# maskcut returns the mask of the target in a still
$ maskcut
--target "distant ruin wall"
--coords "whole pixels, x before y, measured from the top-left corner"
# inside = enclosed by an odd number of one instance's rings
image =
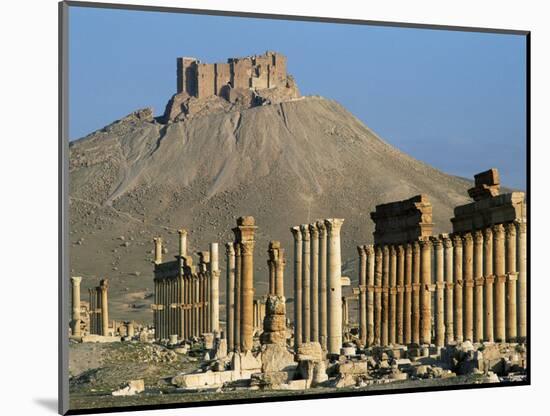
[[[286,67],[286,57],[276,52],[269,51],[264,54],[240,58],[229,58],[227,63],[202,64],[198,59],[190,57],[182,57],[177,59],[177,93],[185,92],[191,96],[202,98],[214,95],[223,96],[225,86],[229,85],[233,88],[256,89],[262,89],[280,87],[286,87],[288,79]]]

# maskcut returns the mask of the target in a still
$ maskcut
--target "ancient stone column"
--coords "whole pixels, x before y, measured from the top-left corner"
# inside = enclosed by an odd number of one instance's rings
[[[211,277],[210,284],[210,325],[209,329],[211,332],[218,333],[220,332],[219,321],[219,279],[220,275],[219,262],[219,256],[218,243],[210,243],[210,273]]]
[[[484,284],[483,271],[483,232],[477,229],[474,233],[474,257],[473,262],[474,276],[473,274],[474,282],[474,342],[482,342],[484,338],[483,325],[484,321],[483,308],[483,288]]]
[[[483,262],[484,286],[484,340],[490,342],[494,342],[494,322],[493,287],[494,281],[493,258],[493,236],[492,229],[489,227],[484,230]]]
[[[134,337],[135,333],[134,322],[132,321],[130,321],[126,323],[126,333],[127,337],[131,338]]]
[[[505,241],[504,228],[503,224],[497,224],[492,227],[493,229],[494,270],[495,278],[494,303],[495,309],[495,321],[494,334],[496,342],[505,342],[505,284],[506,280],[505,267]]]
[[[179,238],[179,256],[185,258],[187,255],[187,230],[183,229],[179,229],[181,230],[178,230]]]
[[[367,258],[367,329],[367,346],[371,346],[374,345],[374,299],[375,277],[375,263],[374,248],[371,244],[366,246],[364,246]]]
[[[367,268],[367,258],[365,246],[359,245],[361,246],[357,246],[358,255],[359,287],[359,337],[361,345],[366,345],[367,341],[367,310],[366,288],[367,284],[366,280]]]
[[[310,239],[311,240],[310,247],[310,267],[311,273],[310,300],[311,312],[310,321],[311,327],[310,342],[319,342],[319,272],[318,274],[319,259],[318,255],[319,249],[319,234],[318,229],[315,223],[309,225]]]
[[[412,246],[409,242],[405,246],[405,288],[404,311],[404,338],[403,342],[408,345],[412,342],[412,324],[411,320],[412,316],[412,277],[413,273],[412,254]]]
[[[307,224],[302,224],[300,228],[302,235],[302,243],[303,241],[302,250],[302,326],[303,324],[302,339],[303,342],[309,342],[311,334],[311,290],[310,285],[311,281],[310,252],[310,244],[311,246],[309,228]]]
[[[444,290],[445,286],[444,281],[444,256],[442,240],[440,236],[432,238],[434,253],[436,289],[435,308],[435,324],[436,328],[435,333],[435,344],[438,348],[444,346],[445,338],[444,309]]]
[[[462,343],[464,339],[463,322],[463,255],[462,238],[459,234],[455,234],[451,237],[453,238],[454,254],[453,262],[454,270],[454,330],[455,340]]]
[[[518,342],[525,342],[527,334],[527,234],[527,225],[525,221],[516,221],[517,232],[518,256],[519,261],[518,268],[519,273],[518,278]]]
[[[419,242],[415,240],[412,244],[412,251],[413,257],[412,262],[413,266],[412,273],[412,320],[411,324],[412,330],[412,343],[417,345],[420,344],[420,265],[421,259]]]
[[[512,223],[505,224],[506,240],[506,274],[507,278],[506,283],[506,340],[509,342],[517,342],[517,305],[516,301],[517,293],[517,282],[518,278],[517,267],[517,262],[516,225]]]
[[[389,271],[389,311],[388,334],[388,340],[391,345],[396,344],[396,331],[397,315],[396,311],[397,291],[397,254],[395,246],[391,245],[389,249],[390,258]]]
[[[108,279],[104,279],[100,281],[101,301],[101,321],[102,335],[106,336],[109,335],[109,323],[108,300]]]
[[[344,219],[333,218],[325,220],[325,225],[327,229],[327,252],[328,260],[327,264],[328,280],[328,301],[327,305],[328,311],[328,338],[327,343],[329,354],[339,354],[342,343],[342,333],[341,300],[342,295],[341,284],[341,257],[340,232]]]
[[[270,241],[268,251],[268,258],[267,262],[268,268],[268,295],[275,295],[275,253],[274,244],[279,243],[274,241]]]
[[[430,239],[426,237],[419,241],[421,252],[421,282],[420,305],[421,309],[420,320],[420,340],[421,344],[431,344],[431,333],[432,327],[431,314],[431,293],[432,289],[431,276],[431,243]]]
[[[404,300],[404,287],[405,285],[404,280],[405,262],[404,249],[403,245],[399,245],[396,247],[397,261],[397,299],[396,312],[397,316],[396,327],[396,342],[399,344],[403,344],[404,340],[403,326]]]
[[[241,248],[239,243],[235,241],[234,245],[235,255],[235,295],[234,327],[234,350],[240,350],[241,318],[241,292],[242,270],[242,265]]]
[[[464,315],[463,321],[464,337],[465,340],[473,341],[474,302],[473,295],[473,288],[474,284],[473,277],[473,241],[472,234],[468,232],[463,235],[463,273],[464,301],[463,299]]]
[[[344,333],[347,329],[349,324],[349,315],[347,298],[344,295],[342,298],[342,325]]]
[[[294,347],[296,352],[298,348],[302,343],[302,335],[303,331],[302,318],[302,308],[303,304],[302,289],[302,235],[299,227],[295,226],[290,229],[294,238]]]
[[[241,332],[240,339],[242,352],[251,351],[253,346],[253,318],[252,313],[254,293],[253,264],[254,236],[256,228],[254,217],[250,216],[247,216],[238,218],[237,223],[239,231],[239,242],[241,246],[242,269],[241,292]]]
[[[285,252],[284,248],[278,248],[278,254],[277,259],[275,263],[275,296],[285,297],[284,290],[284,271],[286,263]]]
[[[442,234],[444,248],[445,266],[445,343],[448,344],[454,342],[454,304],[453,300],[454,286],[453,248],[453,243],[451,238],[449,238],[448,234]]]
[[[375,282],[374,311],[374,345],[381,345],[382,319],[382,283],[383,255],[381,246],[377,245],[375,248]]]
[[[194,327],[193,336],[200,336],[201,324],[200,326],[201,320],[201,309],[199,303],[201,298],[200,293],[200,272],[194,276],[194,313],[193,322]]]
[[[234,350],[234,339],[235,301],[235,253],[233,243],[226,243],[226,296],[226,335],[229,352]]]
[[[77,337],[81,335],[81,330],[80,321],[81,323],[80,312],[81,308],[80,301],[80,285],[82,277],[71,276],[72,290],[72,316],[71,325],[72,335]]]
[[[158,264],[162,263],[162,238],[160,237],[155,237],[154,239],[153,237],[154,247],[154,264]]]
[[[316,223],[319,233],[319,339],[323,351],[326,351],[327,347],[327,247],[326,228],[323,221],[318,221]]]
[[[184,307],[183,311],[184,329],[184,333],[183,338],[188,339],[191,335],[191,331],[190,327],[191,319],[190,311],[191,303],[190,297],[191,289],[191,274],[185,274],[183,278],[184,280],[184,302],[183,300]]]
[[[383,248],[382,284],[382,316],[381,339],[381,344],[386,347],[389,343],[389,282],[390,251],[388,245],[384,245]]]

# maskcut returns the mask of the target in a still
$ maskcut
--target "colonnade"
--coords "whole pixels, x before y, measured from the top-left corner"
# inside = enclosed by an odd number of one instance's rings
[[[468,340],[475,342],[515,342],[525,340],[527,323],[526,254],[526,222],[515,221],[466,232],[427,237],[401,244],[367,245],[358,246],[359,262],[359,336],[363,345],[417,344],[434,344],[438,346]]]
[[[339,354],[342,343],[342,301],[341,278],[341,255],[340,232],[344,219],[331,218],[290,228],[294,238],[294,325],[295,349],[305,342],[319,342],[324,350],[332,354]]]
[[[107,336],[109,333],[109,321],[108,298],[108,279],[102,279],[99,286],[89,289],[90,334],[104,335]]]

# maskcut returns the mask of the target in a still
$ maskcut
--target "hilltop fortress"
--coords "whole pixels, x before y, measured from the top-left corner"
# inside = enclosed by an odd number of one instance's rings
[[[166,121],[179,121],[193,115],[219,110],[228,111],[235,109],[245,109],[260,105],[273,104],[301,97],[292,75],[287,73],[287,58],[281,54],[270,50],[261,55],[255,55],[244,57],[229,58],[226,63],[202,63],[199,59],[192,57],[183,57],[177,58],[177,92],[168,103],[164,117]]]

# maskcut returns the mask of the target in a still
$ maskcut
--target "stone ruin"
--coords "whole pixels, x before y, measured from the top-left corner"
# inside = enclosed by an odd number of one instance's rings
[[[279,241],[271,241],[268,248],[269,288],[265,297],[254,298],[254,239],[257,228],[253,217],[238,217],[234,241],[226,244],[226,262],[227,295],[225,329],[221,327],[218,314],[219,273],[216,242],[211,244],[210,251],[199,252],[199,268],[194,268],[186,250],[186,233],[180,230],[180,251],[175,262],[162,262],[162,243],[155,239],[155,312],[154,335],[157,341],[185,354],[198,345],[204,353],[199,369],[174,376],[171,383],[181,389],[231,391],[239,388],[297,390],[315,387],[358,387],[407,379],[444,378],[460,375],[478,375],[483,382],[524,380],[526,367],[527,305],[526,206],[524,193],[499,194],[498,172],[493,169],[476,176],[475,186],[468,192],[475,201],[455,208],[451,234],[433,235],[432,206],[426,195],[377,206],[371,217],[375,222],[374,244],[358,245],[358,287],[352,287],[352,296],[342,296],[342,287],[350,285],[351,279],[341,273],[340,231],[345,220],[332,218],[291,227],[294,243],[294,315],[292,324],[287,321],[284,291],[285,252]],[[104,333],[109,333],[106,280],[91,292],[90,306],[91,328]],[[78,333],[80,320],[79,279],[73,277],[73,312],[72,331]],[[349,308],[351,300],[359,305],[358,324],[351,322]],[[135,329],[126,321],[126,338],[137,340],[129,334]],[[190,279],[186,285],[185,276],[196,277],[196,287]]]
[[[286,56],[276,52],[268,51],[261,55],[257,55],[235,58],[229,58],[226,63],[215,63],[211,64],[203,63],[196,58],[188,57],[181,57],[177,59],[177,92],[168,102],[164,115],[165,122],[174,121],[180,121],[195,115],[215,111],[229,111],[233,109],[245,109],[261,105],[274,104],[299,98],[300,94],[294,79],[286,71]]]

